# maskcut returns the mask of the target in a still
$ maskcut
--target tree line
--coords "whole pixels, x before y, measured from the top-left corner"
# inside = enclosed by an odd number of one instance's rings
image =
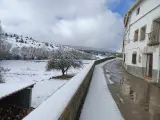
[[[50,46],[50,48],[54,48],[54,46],[53,45],[46,42],[39,43],[31,37],[24,37],[21,35],[5,33],[0,24],[0,60],[37,60],[48,59],[52,57],[55,52],[56,49],[48,49]],[[89,53],[81,52],[83,51],[78,51],[74,49],[68,48],[65,49],[70,49],[70,50],[74,56],[75,59],[94,59],[93,55]],[[13,46],[5,39],[9,39],[10,38],[15,39],[17,43],[23,43],[26,45],[18,46]],[[66,48],[63,46],[58,46],[58,48]],[[27,45],[28,43],[26,42],[31,42],[29,43],[34,45]],[[43,45],[43,46],[40,45],[44,44]]]

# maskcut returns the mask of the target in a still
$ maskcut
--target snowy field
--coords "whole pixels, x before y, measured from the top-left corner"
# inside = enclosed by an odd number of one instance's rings
[[[31,105],[34,109],[50,96],[53,94],[65,84],[68,80],[62,80],[50,79],[51,77],[61,75],[61,71],[56,71],[58,70],[52,71],[46,71],[46,67],[47,61],[42,61],[44,60],[39,61],[35,60],[28,61],[18,60],[4,60],[6,61],[1,61],[0,64],[3,67],[8,69],[8,70],[3,76],[6,82],[5,84],[10,83],[20,82],[24,81],[25,82],[32,81],[36,82],[36,83],[33,89],[32,96],[32,101]],[[74,69],[74,68],[69,69],[68,74],[72,74],[75,75],[81,70],[89,63],[92,61],[86,60],[82,62],[84,63],[83,68],[78,69]]]

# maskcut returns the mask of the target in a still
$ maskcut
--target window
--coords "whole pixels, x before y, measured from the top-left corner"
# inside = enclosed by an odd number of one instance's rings
[[[134,34],[134,41],[138,41],[138,38],[139,30],[136,30]]]
[[[135,51],[132,55],[132,64],[136,64],[137,57],[137,53]]]
[[[146,26],[145,26],[141,28],[141,32],[140,39],[141,41],[145,40],[146,34]]]
[[[140,6],[137,10],[136,14],[138,15],[140,12]]]

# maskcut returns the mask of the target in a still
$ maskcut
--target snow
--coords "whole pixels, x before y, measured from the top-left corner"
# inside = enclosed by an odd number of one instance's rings
[[[110,71],[107,69],[106,70],[106,76],[109,83],[110,84],[114,84],[114,83],[111,79]],[[114,61],[115,59],[108,61],[107,63]],[[104,66],[104,63],[101,65]],[[115,58],[118,59],[120,58]],[[105,62],[105,64],[106,64],[106,63]]]
[[[53,76],[56,76],[61,75],[61,71],[56,71],[58,70],[52,71],[46,71],[47,60],[27,60],[29,61],[21,60],[3,60],[5,61],[1,61],[0,63],[2,67],[9,69],[9,70],[4,76],[5,79],[7,83],[9,83],[18,82],[23,80],[24,81],[36,81],[34,82],[40,81],[47,80]],[[70,70],[69,68],[68,74],[76,74],[83,68],[77,69],[75,69],[71,68]]]
[[[102,68],[103,65],[107,63],[107,62],[105,62],[101,64],[96,66],[94,71],[91,83],[88,94],[85,101],[80,118],[80,120],[123,120],[123,118],[115,102],[112,97],[107,85],[105,78],[103,69]],[[111,61],[107,61],[109,62]]]
[[[24,43],[18,42],[17,43],[15,37],[7,37],[6,40],[8,43],[12,44],[12,48],[19,47],[25,47],[23,46],[28,47],[43,48],[50,50],[55,50],[59,48],[55,46],[56,45],[51,44],[53,47],[53,49],[50,45],[50,44],[48,46],[44,45],[46,44],[38,41],[36,41],[32,39],[27,39],[24,37],[22,37],[23,41],[24,41]],[[21,38],[21,37],[18,39],[19,41]]]
[[[97,55],[95,56],[99,59],[103,59],[107,57],[106,55]]]
[[[23,89],[31,86],[34,85],[34,82],[22,82],[18,83],[11,83],[13,84],[9,83],[5,84],[6,83],[0,84],[0,99],[1,99],[12,94],[17,92]]]
[[[112,77],[108,74],[105,76],[107,76],[109,84],[114,84],[114,82],[109,78]]]
[[[38,107],[39,105],[53,94],[63,86],[68,80],[57,80],[51,79],[53,80],[49,80],[41,81],[37,83],[36,84],[33,89],[32,94],[32,99],[31,106],[34,108]]]
[[[12,37],[8,36],[7,38],[5,35],[5,40],[6,42],[11,44],[12,45],[12,49],[15,48],[29,47],[27,48],[31,47],[36,48],[42,48],[49,51],[57,50],[58,48],[62,47],[67,50],[75,50],[72,48],[67,46],[61,45],[56,45],[52,43],[38,41],[32,38],[32,39],[21,36],[19,36],[19,37],[16,41],[16,37]],[[19,42],[21,41],[22,38],[23,40],[23,42]],[[47,43],[48,45],[45,44]]]
[[[79,73],[75,76],[56,92],[51,96],[32,112],[27,116],[23,119],[26,120],[43,120],[47,119],[48,120],[58,120],[60,116],[69,103],[71,99],[79,87],[83,80],[87,74],[89,70],[90,70],[94,63],[94,61],[88,65]],[[54,110],[54,114],[53,112]]]
[[[11,84],[27,82],[36,82],[36,83],[33,89],[32,94],[31,107],[35,108],[37,107],[45,100],[53,94],[67,82],[68,82],[68,80],[64,80],[48,79],[51,78],[53,76],[61,75],[61,71],[46,71],[45,66],[46,68],[47,60],[38,60],[40,61],[34,60],[30,60],[26,61],[22,60],[5,60],[0,62],[1,66],[2,66],[5,68],[10,69],[2,76],[5,78],[6,84]],[[84,68],[76,69],[71,68],[70,70],[69,68],[68,74],[72,74],[74,75],[76,74]],[[91,61],[85,61],[84,63],[87,63],[83,65],[85,66]]]

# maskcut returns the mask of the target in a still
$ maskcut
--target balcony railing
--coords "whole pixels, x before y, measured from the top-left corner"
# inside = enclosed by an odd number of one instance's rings
[[[160,44],[160,30],[158,29],[159,30],[155,30],[148,34],[149,41],[148,44],[149,46],[153,46],[159,44]]]

